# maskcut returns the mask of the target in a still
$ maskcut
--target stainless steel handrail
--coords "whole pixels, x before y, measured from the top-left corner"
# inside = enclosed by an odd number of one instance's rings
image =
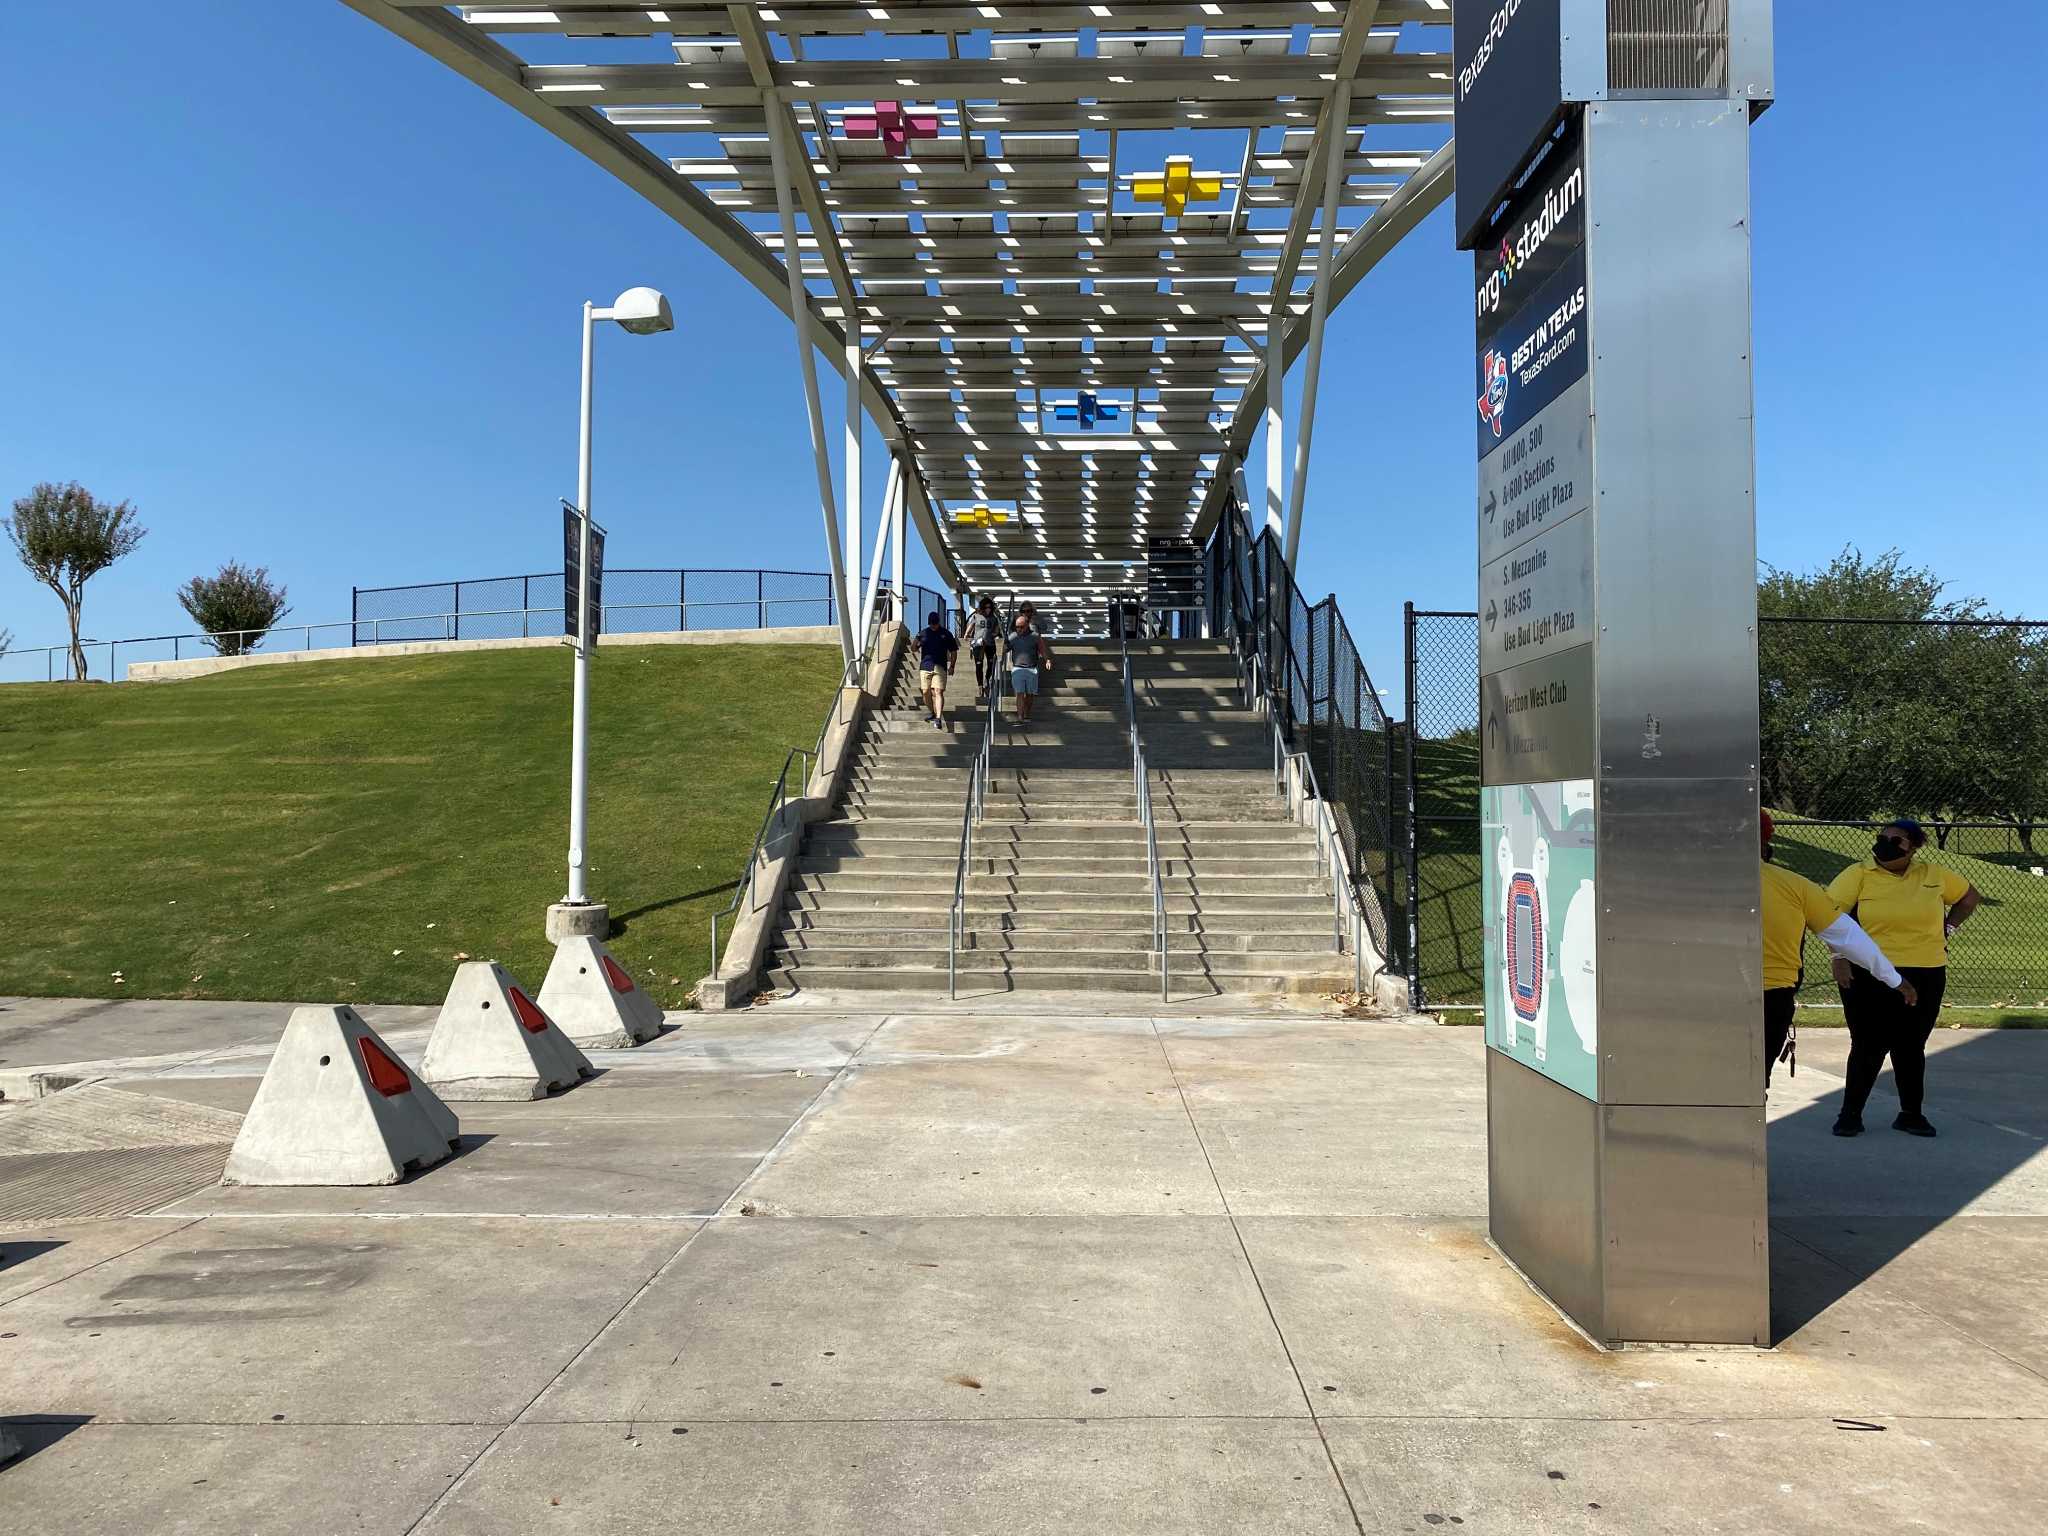
[[[954,898],[949,914],[948,985],[949,999],[957,998],[957,956],[964,933],[968,871],[972,855],[973,827],[985,815],[986,793],[992,766],[992,751],[1007,671],[999,664],[990,680],[981,740],[972,765],[964,803]]]
[[[1287,750],[1274,702],[1260,688],[1259,656],[1255,653],[1239,653],[1240,671],[1244,679],[1248,705],[1264,704],[1273,748],[1273,767],[1276,789],[1286,792],[1285,764],[1291,760],[1299,764],[1305,797],[1318,804],[1313,827],[1316,836],[1317,870],[1319,878],[1327,872],[1332,886],[1332,949],[1338,953],[1344,952],[1344,916],[1348,905],[1352,921],[1355,982],[1362,983],[1362,947],[1355,936],[1362,920],[1349,880],[1338,878],[1334,843],[1335,827],[1330,818],[1329,803],[1323,796],[1308,752]]]
[[[1148,873],[1153,901],[1153,942],[1159,961],[1161,998],[1164,1002],[1170,995],[1170,971],[1168,934],[1155,820],[1150,795],[1149,771],[1144,754],[1138,720],[1133,674],[1127,640],[1120,638],[1122,661],[1122,681],[1130,745],[1136,807],[1146,834]]]
[[[782,807],[788,802],[787,784],[790,765],[799,759],[805,759],[805,782],[809,770],[816,760],[816,753],[801,747],[791,747],[787,753],[783,767],[770,798],[768,809],[735,889],[733,898],[724,912],[713,912],[711,923],[711,971],[715,974],[719,965],[719,932],[721,921],[732,917],[743,899],[751,894],[770,828]]]

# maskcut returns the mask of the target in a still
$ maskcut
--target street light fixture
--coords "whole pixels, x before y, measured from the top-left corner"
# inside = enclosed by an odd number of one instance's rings
[[[564,901],[549,909],[548,933],[551,940],[583,935],[605,938],[609,930],[608,906],[588,900],[586,878],[587,816],[587,739],[590,648],[594,643],[590,612],[592,536],[591,485],[594,327],[598,320],[610,320],[634,335],[649,335],[673,330],[674,320],[668,300],[656,289],[638,285],[622,292],[610,307],[583,304],[578,483],[579,571],[572,719],[571,818],[568,858],[568,890]]]

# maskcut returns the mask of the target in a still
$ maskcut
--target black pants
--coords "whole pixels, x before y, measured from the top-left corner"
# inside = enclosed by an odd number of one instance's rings
[[[972,649],[978,691],[984,691],[993,683],[996,673],[996,648],[992,646],[975,645]]]
[[[1766,1048],[1765,1079],[1768,1088],[1774,1066],[1782,1054],[1793,1025],[1799,987],[1797,983],[1789,987],[1766,989],[1763,995]]]
[[[1841,992],[1851,1040],[1841,1117],[1858,1120],[1888,1056],[1891,1060],[1902,1114],[1915,1117],[1922,1112],[1925,1071],[1925,1047],[1939,1012],[1945,988],[1946,967],[1899,967],[1900,974],[1915,987],[1918,1002],[1909,1008],[1900,995],[1860,968],[1853,969],[1851,986]]]

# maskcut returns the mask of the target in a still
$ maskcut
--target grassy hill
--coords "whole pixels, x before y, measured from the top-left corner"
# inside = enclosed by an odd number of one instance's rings
[[[570,657],[558,648],[256,668],[177,684],[8,686],[0,696],[0,994],[438,1003],[458,955],[500,959],[533,988],[545,972],[544,908],[566,888]],[[725,907],[789,745],[811,744],[840,668],[836,649],[816,646],[629,647],[599,652],[592,665],[590,890],[613,910],[614,952],[670,1007],[707,971],[710,914]]]

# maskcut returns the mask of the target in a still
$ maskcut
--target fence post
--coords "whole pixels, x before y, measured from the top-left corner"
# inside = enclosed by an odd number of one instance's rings
[[[680,569],[676,572],[678,579],[678,621],[677,628],[679,632],[687,629],[686,608],[687,604],[686,587],[687,569]]]
[[[457,580],[454,584],[453,615],[450,621],[451,632],[448,638],[453,639],[461,639],[460,621],[461,617],[461,581]]]
[[[1405,742],[1407,905],[1406,921],[1408,941],[1407,962],[1410,1010],[1419,1011],[1424,1003],[1419,960],[1419,846],[1415,760],[1415,743],[1418,717],[1416,693],[1417,675],[1416,618],[1413,601],[1404,603],[1404,683],[1406,714]]]
[[[1312,750],[1315,744],[1317,725],[1316,668],[1316,628],[1313,611],[1304,606],[1305,620],[1301,663],[1304,707],[1306,715],[1296,749],[1307,752]],[[1297,588],[1293,582],[1290,568],[1289,579],[1288,629],[1292,641],[1292,604]],[[1313,767],[1312,756],[1304,773]]]
[[[1339,793],[1338,728],[1341,723],[1336,701],[1336,668],[1338,653],[1336,641],[1337,617],[1337,602],[1333,592],[1324,600],[1327,608],[1325,646],[1327,672],[1325,694],[1326,729],[1328,737],[1329,772],[1324,780],[1326,798]],[[1354,703],[1353,719],[1356,724],[1357,711]]]
[[[351,591],[351,648],[357,645],[357,625],[359,621],[360,609],[360,589],[352,586]]]
[[[1385,937],[1390,952],[1385,958],[1391,962],[1395,948],[1405,951],[1411,947],[1404,923],[1398,934],[1393,920],[1396,910],[1402,906],[1397,894],[1397,866],[1393,832],[1396,810],[1397,780],[1391,719],[1376,695],[1372,701],[1375,705],[1383,738],[1385,799],[1384,816],[1386,857],[1384,863],[1385,886],[1383,912]],[[1401,957],[1405,975],[1409,961],[1404,952]]]

